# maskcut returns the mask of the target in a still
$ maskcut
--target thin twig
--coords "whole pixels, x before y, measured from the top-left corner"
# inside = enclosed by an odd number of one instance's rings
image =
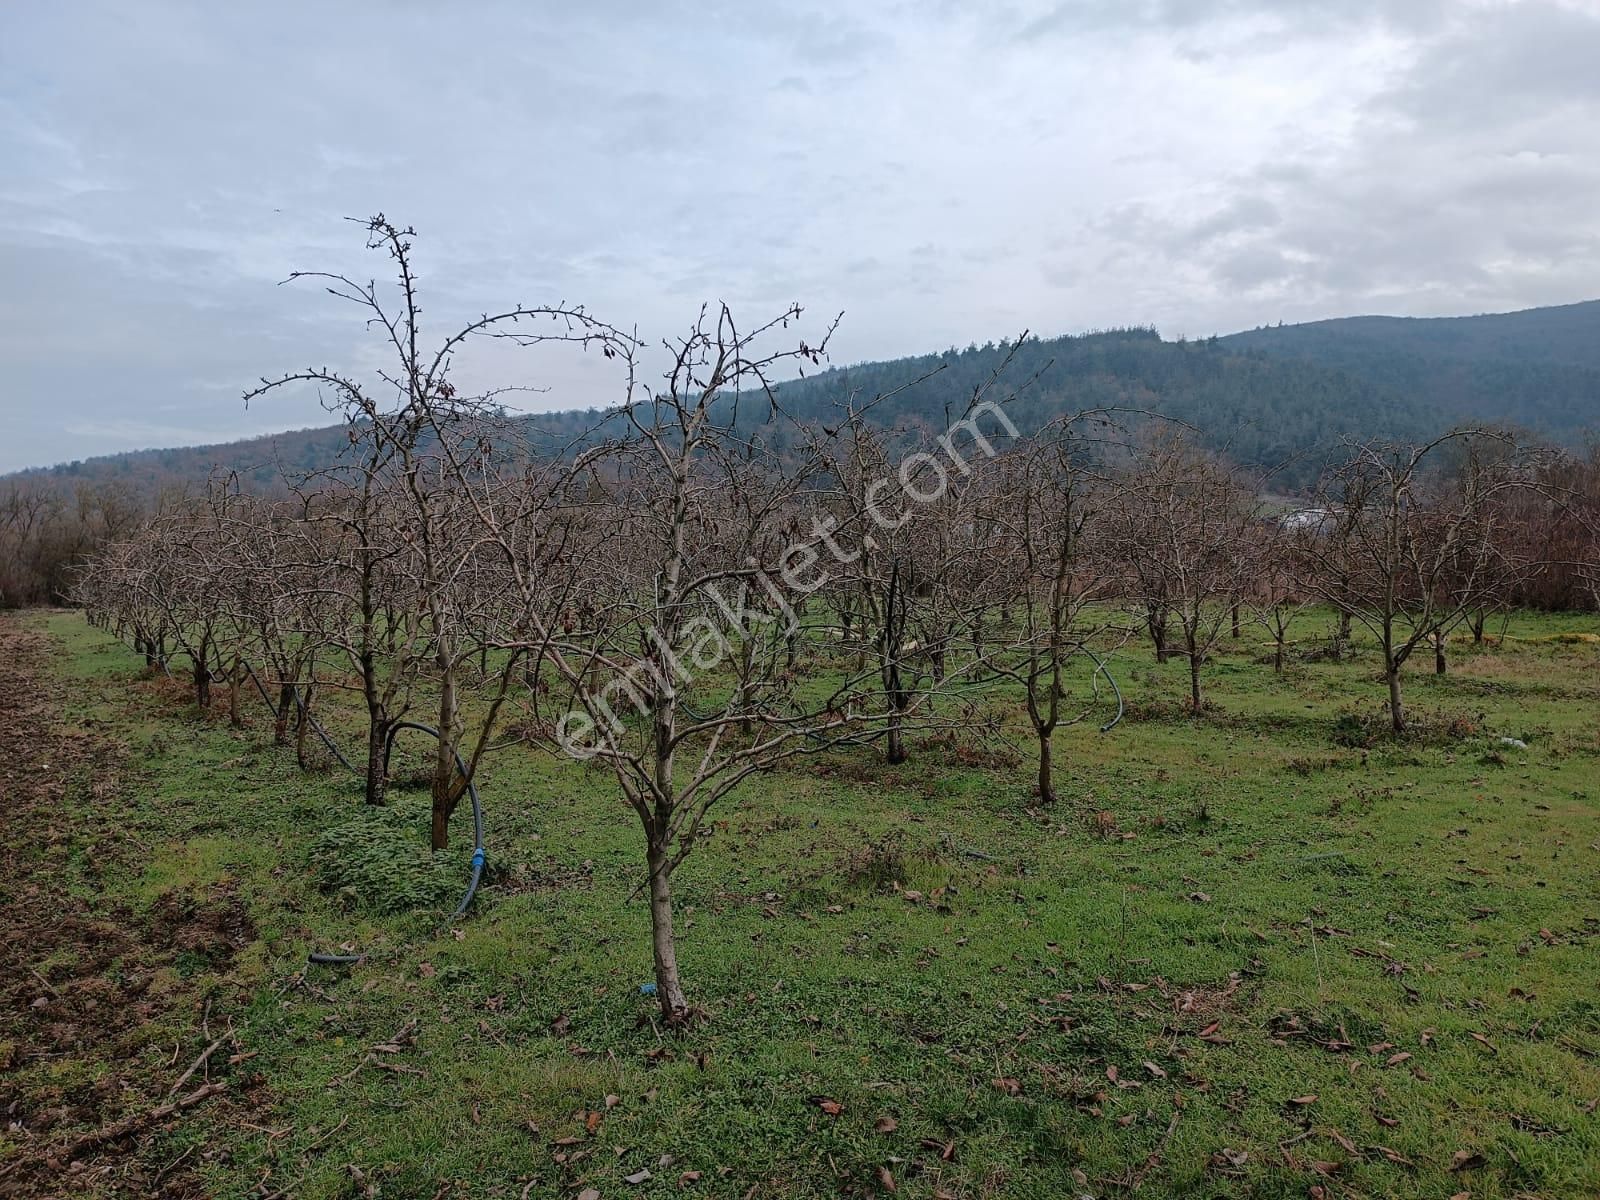
[[[217,1081],[203,1085],[188,1095],[141,1113],[125,1118],[79,1138],[67,1149],[63,1157],[70,1160],[106,1142],[130,1135],[188,1109],[228,1089],[227,1081]]]
[[[231,1029],[227,1034],[222,1035],[210,1043],[172,1085],[167,1094],[169,1098],[178,1092],[190,1079],[196,1072],[206,1065],[211,1055],[227,1041],[234,1037]]]

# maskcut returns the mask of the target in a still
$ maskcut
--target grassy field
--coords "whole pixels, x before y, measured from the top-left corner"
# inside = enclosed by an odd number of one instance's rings
[[[41,1187],[37,1164],[54,1157],[61,1189],[96,1194],[340,1197],[969,1197],[1166,1196],[1583,1197],[1600,1191],[1600,644],[1556,635],[1600,632],[1594,616],[1517,617],[1503,646],[1453,646],[1449,675],[1410,674],[1408,699],[1424,730],[1398,742],[1385,735],[1376,659],[1296,664],[1277,679],[1248,635],[1207,667],[1214,713],[1184,717],[1185,668],[1129,647],[1113,663],[1131,711],[1108,735],[1084,724],[1057,735],[1059,806],[1035,807],[1030,759],[953,737],[919,745],[899,769],[862,753],[806,763],[747,784],[676,879],[685,979],[708,1018],[681,1033],[656,1027],[644,904],[624,902],[641,875],[639,831],[601,770],[509,750],[484,772],[491,872],[471,914],[447,921],[467,872],[468,847],[429,860],[425,789],[401,788],[386,811],[365,810],[352,777],[301,774],[253,705],[250,729],[233,731],[75,615],[4,617],[13,629],[47,629],[55,738],[98,744],[63,768],[49,817],[8,815],[7,940],[22,947],[40,888],[142,938],[97,954],[67,939],[19,952],[16,1015],[0,1073],[15,1124],[1,1142],[0,1188]],[[187,1064],[230,1027],[236,1036],[180,1092],[212,1075],[228,1092],[68,1162],[60,1149],[87,1130],[158,1104]],[[149,1010],[105,1040],[35,1053],[28,1030],[93,995],[122,1012],[134,991]],[[370,957],[357,967],[306,967],[306,953],[347,947]],[[353,711],[332,723],[355,746]]]

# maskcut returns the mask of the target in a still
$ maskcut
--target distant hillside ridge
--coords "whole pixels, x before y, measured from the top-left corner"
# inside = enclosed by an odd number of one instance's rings
[[[1278,480],[1289,487],[1308,483],[1327,454],[1346,437],[1421,438],[1464,423],[1490,422],[1575,446],[1600,429],[1600,300],[1510,313],[1448,318],[1353,317],[1267,327],[1200,340],[1163,340],[1153,328],[1124,328],[1047,338],[1032,337],[1015,349],[1005,340],[903,358],[836,366],[777,387],[783,407],[803,421],[833,422],[845,397],[899,393],[873,411],[873,420],[896,430],[941,430],[1011,353],[1003,394],[1021,388],[1009,409],[1020,428],[1037,428],[1058,414],[1085,408],[1118,407],[1163,413],[1197,427],[1214,447],[1247,466],[1269,468],[1290,464]],[[329,467],[349,440],[346,426],[334,425],[206,446],[134,451],[17,473],[27,477],[98,483],[121,481],[142,492],[195,484],[218,472],[237,472],[244,487],[271,488],[282,470],[298,474]],[[600,413],[575,409],[530,417],[556,443],[594,426]]]
[[[1219,338],[1225,347],[1324,366],[1360,379],[1399,401],[1435,406],[1455,421],[1490,421],[1524,428],[1563,442],[1578,443],[1600,431],[1600,299],[1508,313],[1460,317],[1420,318],[1360,316],[1256,329]]]

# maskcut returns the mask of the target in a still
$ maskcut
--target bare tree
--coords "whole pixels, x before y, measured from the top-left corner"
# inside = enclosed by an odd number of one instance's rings
[[[1004,550],[984,562],[986,568],[1004,573],[1012,608],[1018,615],[1014,654],[1002,657],[1001,673],[1022,685],[1027,714],[1038,744],[1037,792],[1042,803],[1054,803],[1053,735],[1059,728],[1086,720],[1094,703],[1072,704],[1067,677],[1074,658],[1100,664],[1088,645],[1114,629],[1109,609],[1094,606],[1114,589],[1119,571],[1098,541],[1107,511],[1117,495],[1096,463],[1101,459],[1089,427],[1103,424],[1104,415],[1079,413],[1057,420],[1004,460],[1008,478],[995,500],[994,515],[1006,533]]]
[[[582,496],[583,517],[560,560],[533,559],[487,511],[479,524],[500,545],[522,595],[528,653],[539,664],[538,681],[570,706],[559,716],[550,696],[536,690],[550,715],[534,731],[545,745],[606,764],[642,829],[658,1002],[669,1021],[683,1020],[690,1010],[677,959],[671,883],[674,870],[706,835],[708,813],[741,782],[797,756],[882,735],[890,717],[875,668],[847,670],[826,689],[806,687],[795,670],[796,639],[809,636],[795,608],[848,562],[851,551],[836,541],[814,485],[827,465],[815,432],[789,421],[768,381],[781,365],[819,362],[827,342],[777,342],[801,311],[795,306],[753,329],[742,329],[726,307],[702,312],[685,336],[665,344],[669,364],[660,388],[636,387],[635,347],[616,347],[628,369],[625,436],[577,454],[567,475],[573,497]],[[581,580],[571,603],[551,604],[552,575]],[[900,713],[931,717],[932,693],[923,691]],[[837,647],[824,636],[814,652],[826,654]]]
[[[1257,501],[1235,471],[1216,458],[1193,449],[1181,431],[1150,438],[1124,477],[1116,535],[1130,571],[1133,599],[1148,623],[1158,620],[1163,634],[1168,618],[1177,620],[1189,671],[1191,711],[1203,710],[1202,666],[1231,623],[1231,614],[1252,571],[1259,527]],[[1164,638],[1157,637],[1158,659],[1163,654]]]
[[[574,305],[514,306],[467,321],[431,348],[424,347],[418,284],[412,261],[413,232],[377,215],[366,222],[368,248],[388,255],[396,275],[393,293],[334,272],[295,272],[290,278],[318,280],[332,296],[357,306],[393,356],[393,366],[378,372],[374,387],[329,368],[310,368],[267,380],[246,394],[246,403],[279,388],[313,386],[350,422],[352,459],[322,481],[346,494],[324,514],[342,529],[342,573],[355,620],[345,633],[330,639],[355,665],[369,713],[366,792],[369,803],[382,802],[392,733],[409,708],[418,676],[430,664],[435,672],[440,719],[433,782],[434,846],[443,845],[445,824],[469,781],[458,768],[464,726],[458,692],[460,665],[475,652],[460,616],[471,606],[450,592],[471,574],[476,545],[458,540],[449,523],[460,511],[456,493],[463,459],[451,446],[464,436],[473,443],[483,435],[478,426],[492,407],[492,397],[460,395],[449,375],[459,350],[474,337],[494,337],[527,346],[553,341],[598,344],[608,356],[624,338]],[[486,708],[480,745],[486,745],[499,705]]]
[[[1005,443],[1019,434],[1003,407],[1019,393],[1006,385],[1005,375],[1025,335],[973,391],[960,412],[947,412],[943,434],[913,440],[910,452],[892,462],[888,434],[870,424],[871,412],[895,395],[935,375],[940,367],[899,388],[864,401],[853,394],[843,400],[841,418],[826,447],[834,485],[829,491],[826,539],[840,566],[825,588],[842,622],[840,641],[855,646],[858,670],[873,664],[886,708],[885,759],[893,765],[907,760],[904,725],[923,692],[953,676],[967,677],[982,669],[984,616],[1005,599],[984,564],[985,544],[998,535],[998,526],[979,515],[985,492],[976,482],[983,463],[999,454],[992,438]],[[965,637],[973,658],[954,670],[950,661]]]
[[[1418,445],[1356,444],[1322,484],[1320,506],[1328,519],[1306,524],[1295,546],[1308,584],[1328,603],[1370,631],[1381,649],[1393,732],[1407,729],[1400,672],[1416,648],[1453,626],[1468,612],[1491,601],[1505,584],[1506,543],[1496,535],[1497,502],[1513,490],[1534,486],[1530,471],[1508,435],[1463,429]],[[1456,450],[1460,459],[1452,476],[1443,471],[1444,450]]]
[[[1274,673],[1283,674],[1291,629],[1295,622],[1315,600],[1316,594],[1299,575],[1300,561],[1295,553],[1295,529],[1304,514],[1292,513],[1276,520],[1263,520],[1256,529],[1252,571],[1244,586],[1243,601],[1252,619],[1266,631],[1272,639]]]

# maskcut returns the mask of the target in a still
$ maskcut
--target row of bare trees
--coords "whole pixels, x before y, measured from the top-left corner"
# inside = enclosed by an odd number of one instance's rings
[[[1021,709],[1038,747],[1037,793],[1055,799],[1054,734],[1102,709],[1093,684],[1108,650],[1145,633],[1158,659],[1184,658],[1190,708],[1204,710],[1204,665],[1246,618],[1267,631],[1281,671],[1297,615],[1316,600],[1342,617],[1331,641],[1338,652],[1352,622],[1369,628],[1381,648],[1394,728],[1405,728],[1399,672],[1416,648],[1508,602],[1535,563],[1512,523],[1551,508],[1541,470],[1499,436],[1461,431],[1422,448],[1352,447],[1315,501],[1292,506],[1262,500],[1263,482],[1196,448],[1188,429],[1112,412],[1075,413],[1025,436],[1008,422],[1003,368],[950,420],[946,434],[913,445],[871,421],[877,398],[843,397],[838,421],[803,423],[784,410],[773,376],[822,361],[828,338],[798,339],[799,307],[747,328],[725,307],[701,311],[683,335],[659,346],[660,382],[641,380],[647,347],[576,306],[510,307],[425,343],[409,232],[379,217],[368,223],[369,247],[389,255],[398,282],[392,291],[340,275],[309,275],[360,310],[389,356],[373,383],[321,367],[263,381],[250,400],[290,387],[315,387],[348,422],[350,449],[338,464],[261,498],[220,480],[111,544],[81,574],[79,600],[158,664],[181,658],[202,706],[221,681],[237,721],[240,690],[253,679],[272,707],[275,739],[295,738],[304,764],[319,697],[348,692],[364,716],[365,799],[382,804],[397,727],[424,714],[439,731],[431,775],[433,846],[446,846],[451,816],[487,753],[520,743],[603,764],[640,826],[658,997],[669,1019],[688,1013],[673,933],[672,873],[710,830],[709,813],[740,784],[799,756],[871,744],[892,764],[909,756],[913,731],[973,722],[974,706]],[[588,437],[553,446],[527,421],[506,418],[496,394],[464,395],[450,375],[459,352],[486,336],[527,348],[559,343],[599,354],[616,369],[621,402]]]

